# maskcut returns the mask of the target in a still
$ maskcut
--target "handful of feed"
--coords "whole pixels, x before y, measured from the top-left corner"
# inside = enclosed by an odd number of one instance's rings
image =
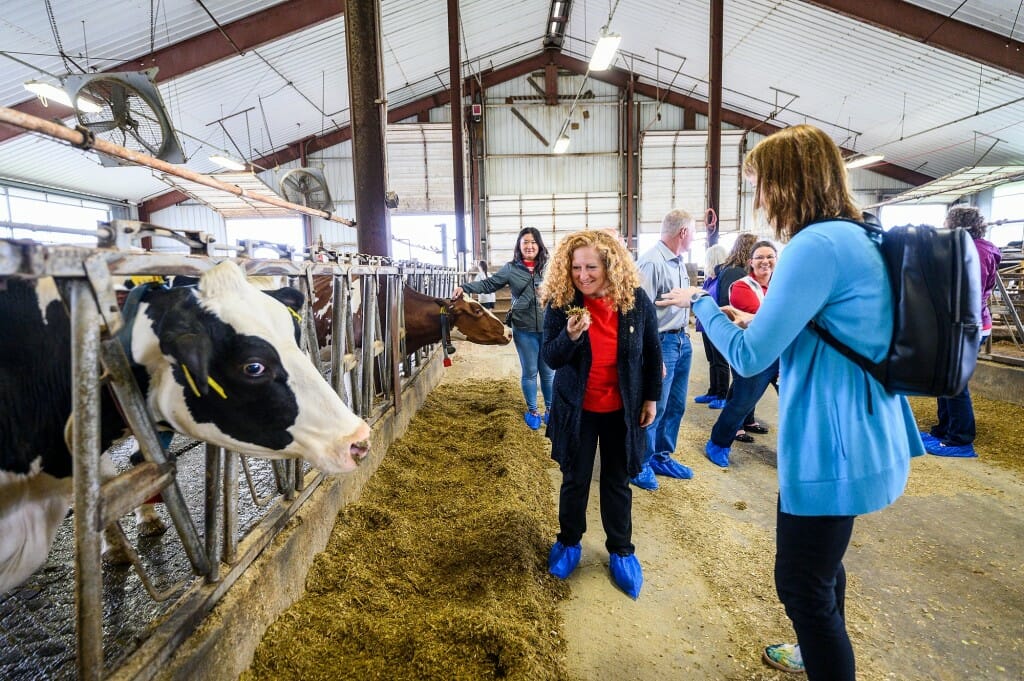
[[[569,306],[564,310],[570,319],[579,317],[582,320],[589,320],[590,316],[589,312],[585,307],[577,306]]]

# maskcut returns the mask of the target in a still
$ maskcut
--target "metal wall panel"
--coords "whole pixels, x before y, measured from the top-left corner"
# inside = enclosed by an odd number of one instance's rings
[[[451,125],[442,123],[414,123],[387,126],[387,161],[389,189],[398,193],[399,205],[395,213],[403,214],[416,213],[454,213],[454,179]]]
[[[706,161],[707,133],[703,131],[651,131],[642,135],[640,150],[640,191],[638,232],[657,235],[660,231],[662,218],[672,209],[684,209],[694,215],[700,227],[705,217],[706,201]],[[723,131],[721,150],[719,226],[720,232],[734,232],[740,230],[741,182],[740,168],[745,134],[741,131]]]
[[[619,228],[620,204],[618,194],[614,192],[577,194],[489,196],[486,204],[488,231],[488,261],[492,263],[503,263],[512,259],[516,238],[522,227],[536,227],[541,233],[545,245],[550,251],[558,239],[566,234],[584,229],[597,229],[607,227]]]
[[[617,87],[578,76],[561,74],[558,79],[558,92],[563,96],[557,105],[547,106],[535,86],[543,88],[543,76],[538,72],[531,86],[529,75],[487,89],[485,104],[484,215],[485,239],[489,261],[496,263],[511,259],[516,237],[522,227],[531,226],[539,228],[549,248],[564,234],[586,228],[621,227],[620,188],[623,164],[619,149],[619,124],[622,108]],[[571,142],[568,154],[554,155],[550,150],[564,125]],[[583,93],[573,108],[573,100],[583,84]],[[534,127],[532,132],[521,118]]]

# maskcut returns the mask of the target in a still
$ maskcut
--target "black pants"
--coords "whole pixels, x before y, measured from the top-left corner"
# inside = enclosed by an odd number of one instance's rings
[[[809,681],[855,681],[854,655],[845,624],[845,598],[846,576],[842,561],[852,533],[855,516],[799,516],[783,513],[780,508],[777,512],[777,551],[775,563],[775,582],[778,595],[795,630]]]
[[[709,387],[706,394],[722,399],[726,399],[730,385],[730,367],[725,357],[712,343],[706,333],[702,334],[702,338],[706,357],[709,364]]]
[[[599,484],[601,517],[606,536],[606,548],[610,554],[631,555],[635,548],[631,541],[631,507],[632,493],[629,484],[625,446],[626,431],[624,412],[599,413],[583,410],[581,418],[580,448],[572,453],[572,468],[563,473],[559,504],[559,541],[566,546],[578,544],[586,530],[586,513],[597,448],[600,443],[601,459]]]

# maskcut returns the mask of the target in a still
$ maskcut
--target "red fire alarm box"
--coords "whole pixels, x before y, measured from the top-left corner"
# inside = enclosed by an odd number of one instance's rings
[[[473,103],[471,106],[471,114],[475,122],[479,122],[482,117],[482,104],[477,103]]]

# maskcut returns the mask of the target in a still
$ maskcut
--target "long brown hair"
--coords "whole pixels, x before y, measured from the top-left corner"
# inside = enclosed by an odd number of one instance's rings
[[[850,193],[847,172],[839,149],[830,137],[814,126],[803,124],[784,129],[765,138],[748,153],[743,164],[743,174],[755,182],[754,206],[763,211],[777,238],[786,242],[811,222],[831,218],[861,219],[861,213],[855,204]]]
[[[728,256],[723,264],[723,269],[727,267],[737,267],[745,269],[754,249],[754,245],[758,240],[757,235],[747,232],[739,235],[734,243],[732,248]]]

